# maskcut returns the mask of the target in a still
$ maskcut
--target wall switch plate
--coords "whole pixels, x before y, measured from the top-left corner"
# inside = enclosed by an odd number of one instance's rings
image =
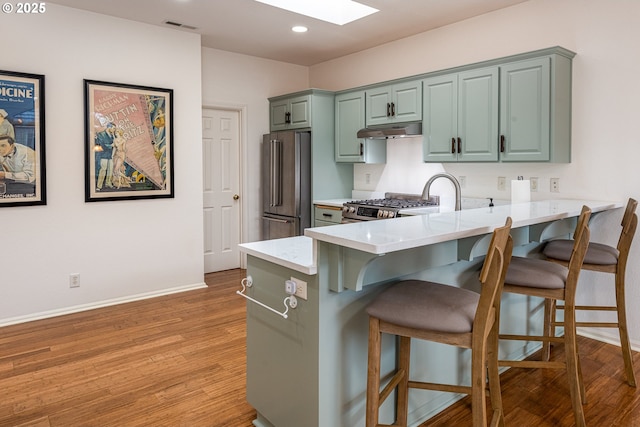
[[[497,189],[500,191],[506,191],[506,177],[501,177],[500,175],[498,178],[497,185]]]
[[[466,187],[466,176],[459,176],[459,181],[461,189]]]
[[[559,193],[559,178],[551,178],[550,181],[550,191],[555,193]]]
[[[538,177],[530,177],[530,191],[533,192],[537,192],[538,190]]]
[[[291,277],[291,281],[295,282],[296,286],[295,296],[304,300],[307,300],[307,282],[301,280],[293,277]]]
[[[80,274],[78,273],[73,273],[69,275],[69,287],[71,288],[75,288],[80,287]]]

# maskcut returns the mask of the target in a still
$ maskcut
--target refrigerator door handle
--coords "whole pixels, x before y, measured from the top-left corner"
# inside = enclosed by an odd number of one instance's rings
[[[271,183],[270,190],[270,206],[273,207],[282,205],[282,142],[274,139],[270,141],[271,156],[270,169],[270,179]]]
[[[281,223],[286,224],[293,223],[293,221],[291,220],[287,220],[279,219],[271,217],[263,216],[262,219],[267,220],[273,222]]]

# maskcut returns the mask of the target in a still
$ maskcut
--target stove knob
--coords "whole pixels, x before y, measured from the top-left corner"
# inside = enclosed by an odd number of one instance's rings
[[[395,217],[395,213],[393,211],[389,211],[389,213],[388,217],[391,218]]]
[[[346,213],[347,212],[349,211],[349,207],[345,206],[343,206],[342,209],[342,211]]]
[[[384,215],[383,213],[384,218],[388,218],[390,214],[390,212],[388,211],[384,211]]]
[[[378,210],[377,215],[378,218],[383,218],[383,215],[384,211],[382,210]]]
[[[349,213],[354,213],[356,212],[356,208],[354,207],[350,207],[349,209]]]

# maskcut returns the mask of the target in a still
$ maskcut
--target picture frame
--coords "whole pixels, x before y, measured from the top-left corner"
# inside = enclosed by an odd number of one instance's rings
[[[38,205],[46,205],[45,128],[45,75],[0,70],[0,207],[8,207]]]
[[[173,161],[173,90],[84,79],[85,112],[85,202],[162,198],[174,198]]]

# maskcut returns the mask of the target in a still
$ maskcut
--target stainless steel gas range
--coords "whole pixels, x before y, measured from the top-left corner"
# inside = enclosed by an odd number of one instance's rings
[[[422,195],[418,195],[395,193],[385,193],[385,198],[381,199],[375,199],[351,201],[343,204],[342,213],[343,223],[350,222],[395,218],[399,216],[400,210],[416,208],[421,208],[429,206],[439,206],[439,196],[432,197],[428,200],[422,199]]]

